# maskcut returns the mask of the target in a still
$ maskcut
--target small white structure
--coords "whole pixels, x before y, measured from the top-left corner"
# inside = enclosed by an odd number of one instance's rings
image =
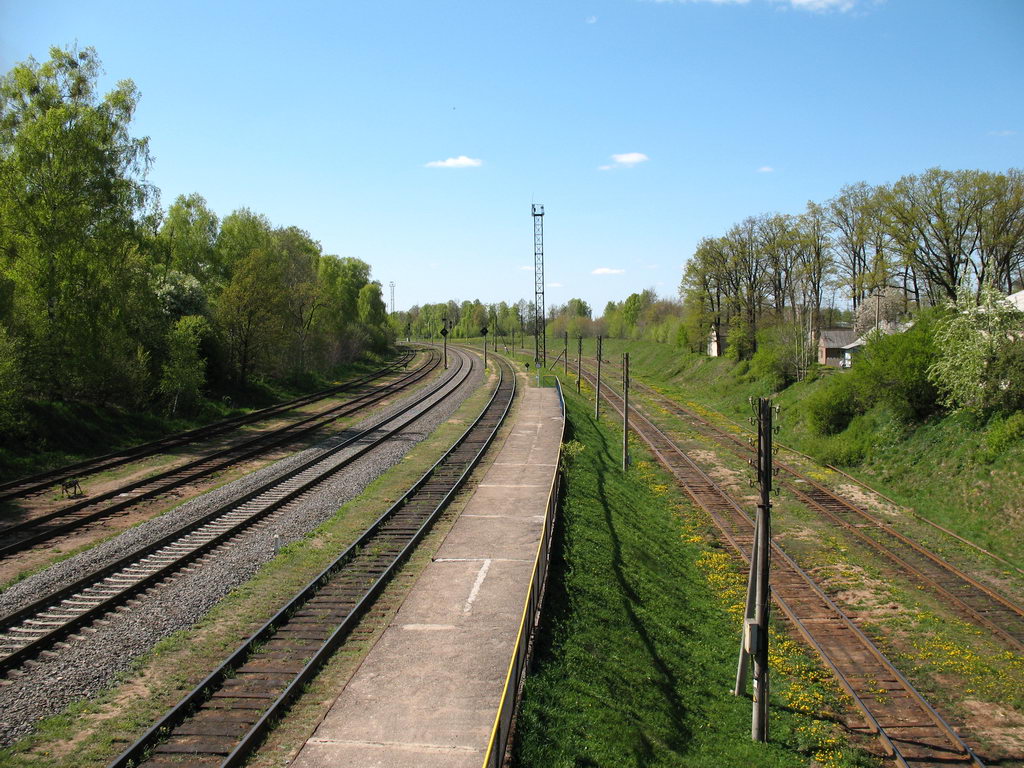
[[[1006,300],[1013,305],[1020,311],[1024,312],[1024,290],[1006,296]]]
[[[707,347],[707,355],[710,357],[719,357],[724,355],[726,346],[724,329],[720,331],[721,337],[719,341],[719,334],[716,334],[715,329],[711,328],[709,332]]]

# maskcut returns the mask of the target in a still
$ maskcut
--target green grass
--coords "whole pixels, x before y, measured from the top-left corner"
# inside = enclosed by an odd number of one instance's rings
[[[571,442],[564,495],[558,521],[545,607],[536,647],[536,669],[526,682],[515,753],[519,768],[670,766],[802,766],[815,757],[822,766],[867,764],[846,747],[825,713],[840,705],[827,677],[794,643],[776,635],[778,679],[773,679],[771,738],[767,746],[750,742],[750,700],[731,696],[739,634],[737,605],[742,599],[744,577],[733,559],[710,544],[698,513],[680,500],[667,476],[645,456],[639,445],[631,448],[637,463],[625,476],[621,471],[621,433],[594,422],[588,402],[567,392]]]
[[[812,433],[803,403],[830,378],[844,373],[827,369],[819,378],[792,385],[778,394],[780,441],[825,463],[836,465],[923,517],[952,530],[1024,569],[1024,439],[1006,439],[1005,423],[980,424],[960,415],[949,415],[912,428],[897,423],[885,407],[877,406],[855,419],[846,431],[826,438]],[[621,352],[630,351],[632,375],[685,404],[688,400],[709,407],[744,425],[750,412],[747,398],[772,394],[764,382],[751,378],[744,363],[692,354],[665,343],[608,339],[604,343],[604,357],[613,363],[605,369],[613,384],[619,384]],[[584,354],[594,355],[596,340],[584,339]]]

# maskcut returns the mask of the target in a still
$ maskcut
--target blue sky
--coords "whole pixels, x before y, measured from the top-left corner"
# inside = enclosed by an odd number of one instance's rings
[[[321,242],[326,252],[364,259],[383,284],[395,280],[397,308],[450,298],[492,301],[533,297],[531,201],[546,204],[547,304],[583,297],[600,313],[605,303],[646,287],[674,296],[686,261],[701,237],[720,234],[745,216],[772,211],[799,213],[807,200],[824,201],[849,182],[885,183],[932,166],[1001,170],[1024,165],[1024,4],[1018,0],[702,0],[484,1],[208,2],[71,2],[0,0],[0,70],[31,56],[45,60],[50,44],[96,47],[109,83],[131,77],[142,94],[133,133],[150,137],[155,162],[150,175],[167,206],[178,194],[200,192],[220,216],[247,205],[280,226],[297,225]]]

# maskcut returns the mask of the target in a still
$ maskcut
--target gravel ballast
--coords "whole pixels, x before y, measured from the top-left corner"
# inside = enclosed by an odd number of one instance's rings
[[[330,517],[380,475],[398,463],[412,447],[448,419],[483,380],[480,362],[473,356],[473,368],[468,378],[438,407],[402,430],[400,434],[358,459],[303,496],[299,509],[289,508],[288,514],[272,515],[181,572],[38,657],[0,684],[0,745],[8,745],[31,732],[38,719],[62,712],[71,702],[96,695],[114,682],[118,674],[128,670],[135,659],[168,635],[196,624],[225,594],[254,576],[259,568],[274,557],[277,548],[300,539]],[[32,576],[0,594],[0,615],[4,615],[162,536],[325,451],[405,407],[414,394],[394,402],[381,413],[335,437],[188,502],[113,539]],[[336,454],[339,460],[357,449],[355,445]]]

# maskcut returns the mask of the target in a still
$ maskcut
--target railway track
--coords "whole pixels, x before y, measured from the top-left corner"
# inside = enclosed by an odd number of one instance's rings
[[[308,416],[266,433],[213,452],[145,478],[131,482],[111,490],[0,529],[0,558],[13,556],[25,550],[48,542],[71,531],[115,514],[123,514],[143,501],[164,495],[178,488],[258,456],[313,432],[414,385],[430,375],[440,365],[440,357],[433,349],[424,364],[394,381],[371,390],[321,412]]]
[[[486,450],[507,413],[515,393],[515,375],[507,364],[500,360],[500,381],[484,411],[443,457],[341,555],[132,746],[110,764],[110,768],[180,766],[185,758],[190,765],[236,766],[242,764],[285,710],[343,641],[459,489]]]
[[[235,499],[221,505],[176,530],[0,618],[0,671],[14,671],[56,642],[92,622],[234,538],[257,523],[268,523],[303,504],[303,497],[340,470],[410,426],[432,408],[450,397],[472,373],[472,358],[458,353],[450,375],[395,413]]]
[[[780,471],[780,485],[807,507],[844,530],[849,535],[885,559],[912,581],[925,587],[965,619],[987,630],[1001,643],[1012,650],[1024,653],[1024,608],[968,574],[865,509],[787,464],[776,460],[773,465]],[[757,455],[748,441],[721,429],[700,415],[681,406],[650,387],[640,384],[636,386],[675,416],[683,420],[700,434],[728,448],[741,457],[749,459]]]
[[[980,767],[984,765],[965,742],[859,628],[777,544],[772,543],[773,599],[797,630],[827,664],[864,718],[866,731],[877,736],[884,750],[902,768],[918,768],[959,765]],[[750,516],[659,428],[631,406],[630,425],[675,478],[686,494],[711,517],[723,538],[748,563],[753,544],[754,523]],[[606,400],[621,416],[623,403],[619,393],[607,386],[601,386]],[[595,383],[588,370],[583,377]]]
[[[160,439],[88,459],[72,464],[0,483],[0,503],[44,492],[65,481],[81,478],[221,434],[245,425],[264,420],[322,399],[353,390],[395,371],[409,362],[415,354],[407,350],[394,362],[378,370],[345,383],[198,428],[170,435]]]

